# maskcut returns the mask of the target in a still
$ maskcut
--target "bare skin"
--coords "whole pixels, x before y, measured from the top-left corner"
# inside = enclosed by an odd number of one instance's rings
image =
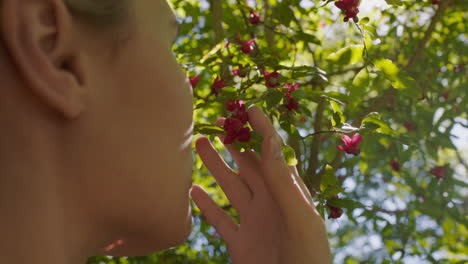
[[[84,264],[89,257],[97,255],[124,256],[143,256],[183,244],[190,234],[192,222],[189,193],[192,173],[193,91],[183,71],[170,49],[176,33],[175,17],[166,0],[145,0],[131,1],[131,14],[122,29],[125,40],[115,49],[116,36],[120,36],[121,31],[98,32],[77,20],[68,12],[62,0],[2,0],[0,11],[0,212],[0,263],[39,264]],[[241,169],[243,182],[233,176],[204,137],[196,142],[198,151],[240,213],[242,221],[241,227],[236,227],[207,197],[200,187],[192,187],[192,196],[229,245],[229,250],[235,263],[299,263],[328,263],[329,252],[324,225],[313,206],[311,198],[295,171],[271,156],[258,157],[252,153],[240,154],[230,149]],[[265,136],[275,134],[271,126],[261,114],[250,108],[251,125]]]
[[[2,0],[0,20],[0,188],[0,263],[37,264],[84,264],[89,257],[99,255],[122,256],[143,256],[184,243],[191,232],[191,213],[189,192],[192,182],[193,154],[192,150],[193,108],[192,89],[181,67],[177,62],[171,49],[176,33],[176,17],[165,0],[144,0],[132,1],[129,20],[115,30],[97,32],[71,16],[61,0]]]
[[[218,206],[211,199],[201,187],[196,184],[191,190],[191,196],[205,216],[208,222],[212,224],[227,244],[233,263],[238,264],[270,263],[275,264],[291,263],[300,264],[306,263],[323,264],[332,263],[324,222],[315,208],[310,193],[299,176],[296,167],[287,165],[284,159],[273,146],[278,146],[280,138],[269,119],[258,107],[251,107],[248,111],[250,125],[265,138],[262,147],[262,156],[252,150],[240,152],[230,145],[226,146],[239,168],[239,175],[234,172],[222,159],[206,137],[198,138],[196,147],[200,156],[223,190],[234,207],[240,213],[240,222],[239,226]],[[221,117],[216,124],[222,125],[225,119]],[[272,135],[275,140],[272,145],[268,140]]]

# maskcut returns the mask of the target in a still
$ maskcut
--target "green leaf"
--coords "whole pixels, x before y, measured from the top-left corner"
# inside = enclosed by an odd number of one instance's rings
[[[302,31],[298,31],[296,37],[297,39],[308,43],[313,43],[319,45],[321,45],[321,41],[315,36],[311,34],[306,33]]]
[[[291,166],[293,166],[297,165],[298,161],[297,161],[295,153],[293,148],[287,145],[283,145],[282,148],[283,154],[285,158],[287,164]]]
[[[379,59],[374,62],[375,66],[381,71],[385,73],[387,75],[391,77],[393,77],[397,75],[400,71],[398,67],[390,60],[386,59]]]
[[[355,77],[353,80],[351,87],[349,89],[350,104],[353,108],[357,106],[363,99],[363,98],[366,94],[367,93],[370,82],[370,77],[368,72],[367,69],[362,69]]]
[[[279,22],[287,27],[289,27],[289,25],[293,19],[294,15],[293,11],[291,9],[287,3],[283,2],[281,2],[274,10],[274,17],[278,19]]]
[[[362,122],[365,128],[373,129],[377,132],[394,137],[399,136],[399,133],[391,128],[390,126],[381,120],[374,117],[366,117]]]
[[[326,199],[330,198],[336,195],[337,195],[345,190],[344,188],[336,186],[329,186],[323,191],[322,192],[322,197]]]
[[[362,45],[353,45],[341,49],[336,52],[329,55],[326,59],[329,61],[338,63],[342,65],[348,65],[356,63],[360,61],[363,57],[364,46]]]
[[[322,176],[320,186],[320,188],[322,192],[326,190],[329,186],[335,186],[337,183],[337,181],[333,167],[327,164],[325,167],[325,172]]]
[[[392,5],[399,6],[403,5],[403,2],[400,0],[384,0],[388,3],[386,4]]]
[[[220,127],[215,125],[205,124],[196,124],[198,125],[194,125],[194,134],[217,135],[216,134],[224,133],[224,129]]]
[[[353,86],[363,88],[361,87],[366,87],[368,86],[370,81],[369,78],[369,74],[367,70],[366,69],[362,69],[355,77],[352,82]]]
[[[391,60],[385,59],[379,59],[374,62],[374,64],[380,71],[384,73],[385,77],[391,82],[392,86],[396,89],[404,90],[406,95],[414,97],[418,95],[417,84],[415,80],[407,74],[401,71]]]
[[[365,207],[362,203],[345,198],[339,198],[337,199],[331,199],[327,201],[327,204],[329,204],[335,207],[342,208],[352,209],[355,208],[363,208]]]
[[[363,25],[367,24],[370,20],[369,17],[365,17],[361,19],[360,18],[359,24]]]
[[[318,204],[317,206],[317,210],[323,219],[325,217],[324,210],[324,206],[322,204]]]
[[[223,46],[224,45],[223,42],[221,42],[216,45],[208,52],[206,54],[201,60],[200,62],[202,63],[202,64],[206,62],[206,60],[218,52]]]
[[[331,106],[334,113],[332,121],[332,124],[334,127],[339,126],[344,123],[345,119],[345,118],[341,109],[339,105],[336,101],[332,100],[329,100]]]
[[[265,99],[266,101],[268,111],[269,110],[273,107],[277,106],[279,104],[283,97],[283,94],[274,90],[269,90],[273,92],[269,92]]]

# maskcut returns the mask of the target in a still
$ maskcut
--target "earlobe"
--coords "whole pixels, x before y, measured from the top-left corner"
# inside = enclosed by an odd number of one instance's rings
[[[7,51],[16,67],[20,78],[22,78],[29,91],[39,98],[41,102],[61,113],[65,118],[70,119],[76,118],[85,108],[85,99],[84,78],[82,68],[82,56],[74,41],[75,35],[71,16],[62,0],[3,0],[1,19],[0,23],[3,28],[1,32]]]

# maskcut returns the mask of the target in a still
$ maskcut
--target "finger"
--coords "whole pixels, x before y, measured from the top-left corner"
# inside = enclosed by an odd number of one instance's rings
[[[201,158],[220,186],[223,190],[235,209],[240,213],[245,209],[252,198],[251,192],[246,185],[226,163],[220,156],[211,143],[206,137],[202,137],[196,140],[196,149]]]
[[[239,172],[239,177],[244,180],[253,194],[266,191],[263,180],[260,175],[260,158],[258,154],[254,151],[250,149],[247,149],[242,153],[230,144],[223,144],[229,152],[237,165],[241,174]],[[222,117],[217,120],[215,124],[219,126],[223,126],[224,124],[225,118]],[[218,136],[223,143],[224,141],[225,135],[219,133]]]
[[[296,180],[299,184],[303,193],[309,202],[311,202],[313,206],[313,199],[309,190],[300,176],[297,170],[297,167],[295,166],[289,166],[290,171],[291,171],[296,178]]]
[[[295,177],[295,179],[299,186],[301,191],[304,196],[304,199],[308,202],[310,206],[317,215],[319,215],[319,214],[315,207],[314,202],[314,201],[309,190],[303,181],[298,172],[296,166],[289,166],[290,171],[292,172]]]
[[[205,217],[207,222],[213,226],[226,242],[230,241],[233,236],[238,229],[238,226],[228,214],[223,210],[213,201],[202,187],[198,185],[193,185],[190,191],[190,195],[193,200],[201,211]]]
[[[262,162],[261,166],[265,183],[267,185],[280,208],[286,215],[292,215],[302,214],[304,209],[304,205],[309,204],[301,190],[301,188],[285,161],[281,151],[280,138],[269,118],[258,108],[258,107],[255,106],[248,108],[249,122],[253,128],[263,136],[264,140],[262,144]]]

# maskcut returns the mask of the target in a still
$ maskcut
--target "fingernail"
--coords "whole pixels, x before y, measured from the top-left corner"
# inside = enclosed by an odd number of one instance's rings
[[[283,155],[280,143],[278,141],[275,136],[270,136],[269,142],[270,146],[270,151],[273,155],[274,158],[279,160],[283,159]]]

